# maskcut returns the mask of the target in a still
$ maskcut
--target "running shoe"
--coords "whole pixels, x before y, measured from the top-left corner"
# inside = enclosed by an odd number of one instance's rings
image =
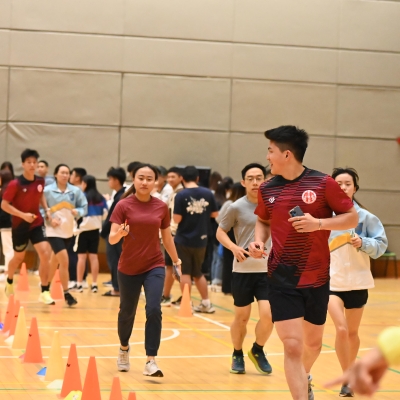
[[[162,296],[161,302],[161,306],[164,307],[170,307],[171,305],[171,297],[168,297]]]
[[[209,306],[207,306],[201,302],[198,306],[193,307],[193,310],[196,312],[205,313],[210,314],[215,312],[215,310],[210,302]]]
[[[181,304],[182,296],[181,296],[176,300],[171,302],[172,305],[179,305]]]
[[[82,285],[83,289],[88,289],[89,287],[89,285],[86,280],[83,280]]]
[[[68,289],[76,289],[77,287],[77,283],[74,281],[69,281],[68,284]]]
[[[71,307],[77,304],[78,303],[76,299],[68,292],[64,294],[64,296],[65,300],[68,306]]]
[[[312,389],[314,385],[312,383],[312,377],[310,374],[308,377],[308,400],[314,400],[314,396],[313,389]]]
[[[231,366],[230,373],[237,374],[245,374],[245,367],[244,356],[232,356],[232,362]]]
[[[119,352],[117,362],[118,371],[123,372],[128,372],[130,368],[130,362],[129,360],[130,346],[127,351],[123,350],[120,347]]]
[[[346,384],[341,387],[341,390],[339,394],[339,397],[354,397],[354,393],[348,385],[349,384]]]
[[[103,286],[108,287],[112,287],[112,281],[111,280],[109,281],[101,283],[103,284]]]
[[[77,285],[75,289],[76,292],[81,293],[83,292],[83,286],[81,285]]]
[[[164,376],[162,372],[158,367],[155,361],[156,360],[151,360],[146,363],[145,368],[143,372],[143,375],[147,376],[158,377],[162,377]]]
[[[41,293],[38,300],[43,303],[49,305],[54,305],[55,303],[56,302],[52,299],[49,291],[45,291]]]
[[[98,289],[98,286],[93,284],[91,286],[91,292],[93,293],[97,293]]]
[[[14,285],[13,283],[9,284],[10,283],[6,282],[5,289],[5,293],[7,297],[8,297],[13,294],[14,294]]]
[[[272,372],[272,368],[267,359],[264,353],[265,352],[255,353],[253,352],[253,348],[248,351],[248,356],[255,366],[258,372],[262,373],[263,374],[269,374]]]

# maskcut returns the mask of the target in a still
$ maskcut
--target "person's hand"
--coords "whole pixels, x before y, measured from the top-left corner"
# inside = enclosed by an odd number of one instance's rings
[[[362,244],[362,239],[356,234],[354,234],[355,236],[351,238],[351,243],[353,247],[357,249],[361,248]]]
[[[371,396],[378,390],[380,381],[389,366],[381,351],[377,348],[372,349],[374,350],[369,351],[366,355],[352,365],[349,370],[345,371],[343,375],[325,384],[326,387],[331,387],[340,384],[348,384],[355,393],[362,395]]]
[[[247,257],[245,255],[250,256],[250,253],[241,247],[234,244],[233,244],[231,248],[230,249],[232,252],[235,258],[240,262],[241,262],[245,261]]]
[[[175,268],[174,266],[173,269],[173,275],[172,273],[174,280],[175,280],[179,282],[180,282],[180,277],[182,276],[181,265],[175,265]],[[179,275],[179,280],[177,275],[177,274]],[[176,272],[175,274],[175,269],[176,267]]]
[[[251,242],[248,248],[249,248],[249,252],[250,256],[257,259],[261,259],[264,253],[264,243],[262,242]]]
[[[21,216],[22,219],[29,223],[31,223],[38,217],[34,214],[30,213],[23,213]]]
[[[109,201],[111,197],[110,195],[106,193],[107,194],[103,194],[103,198],[104,197],[106,201]]]
[[[128,235],[129,233],[129,225],[121,224],[118,230],[118,232],[120,235],[120,236],[124,237]]]
[[[58,218],[52,218],[50,223],[53,228],[55,228],[61,225],[61,220]]]
[[[72,209],[71,212],[71,214],[75,217],[79,215],[79,214],[78,210],[74,209]]]
[[[300,233],[313,232],[319,229],[319,219],[315,218],[308,213],[304,213],[306,214],[303,216],[299,216],[293,217],[288,219],[288,222],[292,223],[293,228],[298,232]]]

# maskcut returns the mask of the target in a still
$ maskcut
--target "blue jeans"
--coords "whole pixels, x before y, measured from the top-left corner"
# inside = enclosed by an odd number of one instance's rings
[[[121,345],[125,347],[129,345],[129,340],[131,336],[138,303],[142,286],[144,287],[146,301],[145,348],[147,356],[156,356],[160,345],[162,324],[161,299],[163,291],[165,276],[165,266],[159,266],[145,273],[137,275],[127,275],[118,270],[118,277],[120,293],[120,310],[118,316],[118,333]]]

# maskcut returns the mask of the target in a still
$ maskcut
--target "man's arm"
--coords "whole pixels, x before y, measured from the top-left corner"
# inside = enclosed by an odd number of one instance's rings
[[[173,214],[173,219],[176,224],[179,224],[182,220],[182,215],[177,214]]]
[[[45,215],[47,220],[51,220],[51,216],[50,209],[48,207],[47,201],[45,196],[44,191],[41,197],[40,202],[41,207],[45,210]]]
[[[20,211],[10,204],[7,200],[3,199],[1,203],[1,207],[5,212],[9,214],[20,218],[24,220],[29,223],[32,223],[37,217],[37,216],[31,213],[24,213]]]
[[[211,213],[210,216],[212,218],[216,218],[218,216],[219,212],[217,211],[215,211]]]
[[[254,258],[262,258],[264,251],[265,242],[266,243],[270,236],[270,224],[269,220],[264,220],[258,217],[256,222],[255,229],[255,241],[249,244],[249,249],[250,255]]]
[[[235,258],[240,262],[242,262],[246,260],[246,258],[245,254],[249,256],[251,254],[250,253],[234,243],[231,240],[227,234],[227,232],[220,227],[218,227],[216,235],[218,241],[225,247],[232,252]]]

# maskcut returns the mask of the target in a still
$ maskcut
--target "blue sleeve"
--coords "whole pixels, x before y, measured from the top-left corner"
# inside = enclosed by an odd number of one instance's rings
[[[175,214],[183,216],[185,212],[184,213],[184,208],[183,199],[179,192],[175,197],[174,202],[174,214]]]
[[[374,259],[378,258],[385,253],[388,246],[388,241],[385,232],[384,228],[381,222],[374,214],[368,213],[365,220],[366,228],[366,235],[361,234],[360,236],[362,239],[362,245],[360,249]]]
[[[76,195],[77,195],[76,207],[75,207],[79,214],[79,217],[76,218],[78,219],[87,215],[88,211],[88,203],[86,197],[83,192],[84,191],[79,190]]]

